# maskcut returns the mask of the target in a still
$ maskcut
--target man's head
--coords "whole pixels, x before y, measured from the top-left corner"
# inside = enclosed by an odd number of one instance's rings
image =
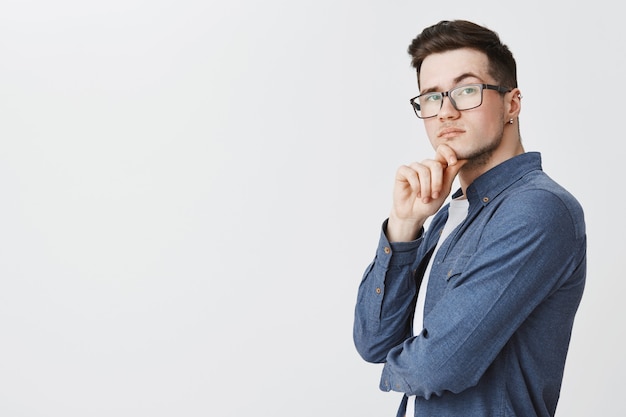
[[[421,86],[420,74],[423,61],[428,55],[464,48],[474,49],[484,53],[489,61],[489,72],[496,82],[509,88],[517,88],[516,62],[508,47],[501,42],[498,34],[491,30],[471,22],[463,20],[456,20],[452,21],[442,21],[423,30],[421,34],[416,37],[409,46],[408,51],[412,58],[412,65],[417,70],[418,86]]]
[[[416,115],[422,119],[431,144],[435,150],[444,145],[452,150],[458,158],[468,160],[467,167],[491,167],[523,151],[519,132],[518,117],[521,107],[521,93],[517,86],[515,61],[507,46],[502,44],[495,32],[467,21],[444,21],[425,29],[414,41],[409,48],[418,77],[419,95],[411,99]]]

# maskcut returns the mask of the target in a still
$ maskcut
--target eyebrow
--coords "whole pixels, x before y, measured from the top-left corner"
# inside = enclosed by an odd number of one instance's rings
[[[482,78],[475,74],[471,72],[466,72],[454,78],[453,81],[454,85],[457,85],[464,80],[468,78],[475,78],[482,81]],[[437,87],[433,87],[424,90],[419,93],[421,94],[425,94],[433,92],[442,92]]]

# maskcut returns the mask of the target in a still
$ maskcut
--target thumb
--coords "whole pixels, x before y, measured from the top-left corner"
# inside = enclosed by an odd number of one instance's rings
[[[467,160],[457,160],[453,165],[449,165],[445,168],[443,176],[443,185],[449,192],[452,186],[454,180],[465,163],[467,163]]]

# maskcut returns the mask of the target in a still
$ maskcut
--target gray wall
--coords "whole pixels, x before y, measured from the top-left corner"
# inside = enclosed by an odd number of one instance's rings
[[[363,270],[374,254],[381,222],[388,215],[396,166],[432,155],[422,124],[414,116],[407,100],[418,90],[405,47],[422,28],[443,19],[466,18],[496,29],[518,60],[520,86],[524,96],[520,121],[525,149],[542,151],[545,170],[578,197],[586,210],[589,248],[588,286],[575,325],[558,416],[619,416],[624,360],[622,295],[625,289],[621,256],[624,248],[623,195],[617,171],[623,166],[624,114],[621,85],[626,68],[621,14],[615,4],[604,0],[566,9],[543,2],[392,2],[344,0],[233,2],[119,0],[96,2],[0,1],[0,404],[0,414],[10,416],[297,416],[394,415],[400,395],[377,390],[380,366],[363,363],[352,346],[351,327],[356,290]]]

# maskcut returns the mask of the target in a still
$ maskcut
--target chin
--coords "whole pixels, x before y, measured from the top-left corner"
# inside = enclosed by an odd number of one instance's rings
[[[457,159],[464,159],[468,161],[464,166],[475,167],[480,167],[488,164],[492,158],[493,154],[493,149],[483,149],[483,150],[472,152],[461,153],[457,154]]]

